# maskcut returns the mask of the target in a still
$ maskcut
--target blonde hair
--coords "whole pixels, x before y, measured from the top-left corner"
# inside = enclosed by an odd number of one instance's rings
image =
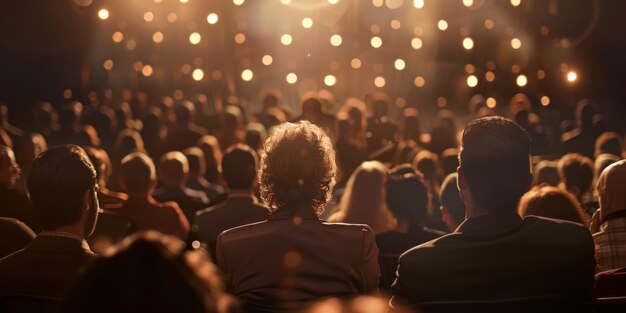
[[[395,229],[396,224],[396,220],[387,207],[385,199],[385,188],[387,167],[378,161],[366,161],[361,164],[353,173],[348,181],[339,205],[339,211],[330,217],[328,221],[337,222],[368,224],[375,233],[381,233],[390,230]]]

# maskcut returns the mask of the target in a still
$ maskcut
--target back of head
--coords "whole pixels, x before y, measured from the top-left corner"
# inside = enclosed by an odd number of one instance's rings
[[[593,163],[590,158],[577,153],[565,154],[560,160],[558,164],[559,174],[564,185],[567,190],[572,193],[578,198],[580,198],[591,189],[594,176],[594,168]]]
[[[258,169],[258,159],[254,150],[247,146],[242,144],[237,144],[228,148],[223,154],[221,166],[222,175],[228,186],[232,190],[241,190],[251,188]]]
[[[578,104],[576,111],[576,115],[577,121],[579,126],[586,129],[593,127],[593,120],[596,114],[597,114],[597,110],[593,101],[589,99],[581,99]]]
[[[465,218],[466,209],[465,204],[462,199],[457,186],[458,178],[458,173],[452,173],[447,176],[444,180],[441,187],[439,196],[441,200],[441,204],[449,214],[450,214],[456,225],[460,224]]]
[[[260,162],[259,179],[261,197],[264,203],[272,212],[283,208],[291,210],[299,206],[309,207],[318,214],[322,213],[335,185],[336,166],[335,159],[335,152],[329,137],[318,127],[307,121],[301,121],[297,123],[285,123],[275,127],[270,136],[265,142],[263,155]]]
[[[94,167],[96,171],[96,177],[98,182],[106,182],[112,173],[112,167],[110,159],[108,155],[105,150],[88,146],[83,148],[88,156]]]
[[[271,107],[277,107],[280,102],[281,95],[279,91],[275,90],[271,91],[269,91],[264,95],[262,100],[263,108],[265,109]]]
[[[100,259],[77,283],[70,292],[64,304],[64,312],[144,312],[180,312],[217,313],[226,312],[230,303],[229,297],[224,294],[216,268],[202,251],[184,251],[185,246],[183,242],[173,237],[154,232],[137,234],[123,241],[112,256]]]
[[[193,117],[195,112],[195,109],[193,103],[189,101],[184,101],[178,105],[174,108],[174,112],[178,123],[185,125],[191,122],[192,122]]]
[[[193,176],[195,175],[199,175],[201,176],[205,174],[206,170],[206,166],[204,153],[201,148],[195,147],[191,147],[184,150],[183,153],[186,157],[188,161],[189,167],[189,174]]]
[[[37,214],[42,225],[45,230],[53,230],[65,225],[71,225],[79,220],[83,212],[83,203],[86,192],[95,188],[96,184],[96,170],[83,149],[74,145],[63,145],[51,148],[41,153],[33,163],[32,169],[27,182],[31,203]]]
[[[322,103],[319,97],[314,93],[308,93],[303,96],[302,101],[302,110],[303,114],[320,114],[322,111]]]
[[[156,176],[154,163],[152,161],[145,153],[139,152],[135,152],[126,156],[121,160],[120,171],[120,175],[125,191],[131,194],[139,194],[148,193]]]
[[[423,151],[418,152],[413,161],[413,166],[423,175],[425,179],[429,181],[434,179],[437,171],[438,165],[438,159],[437,155],[430,151],[426,150],[421,150]]]
[[[524,195],[520,202],[518,210],[521,216],[533,215],[570,221],[586,225],[589,225],[589,218],[574,196],[562,189],[551,186],[537,186]]]
[[[613,132],[603,132],[597,139],[595,143],[595,155],[596,157],[602,154],[612,154],[621,157],[623,152],[622,151],[622,140],[621,136],[617,133]]]
[[[429,202],[427,187],[419,176],[412,174],[406,174],[402,175],[389,175],[385,187],[386,192],[385,196],[388,209],[392,212],[395,217],[399,219],[405,219],[409,223],[411,230],[417,230],[421,228],[427,217],[427,209]]]
[[[530,159],[530,139],[528,134],[510,119],[494,116],[473,120],[463,130],[462,145],[459,155],[460,171],[467,184],[475,206],[493,214],[500,213],[514,212],[520,198],[528,190],[532,177],[532,171]]]
[[[459,163],[458,155],[459,151],[458,149],[454,148],[449,148],[445,150],[444,150],[441,155],[441,165],[444,172],[444,175],[448,175],[452,173],[455,173],[458,167]]]
[[[132,152],[137,152],[135,151],[144,152],[144,143],[140,133],[133,129],[128,128],[121,131],[118,135],[115,145],[115,150],[119,158],[120,158]]]
[[[612,154],[605,153],[603,154],[598,155],[594,162],[594,166],[596,177],[599,177],[602,172],[610,165],[620,160],[621,158],[617,156]]]
[[[539,185],[546,184],[552,186],[558,186],[560,182],[560,179],[558,171],[558,162],[554,161],[543,160],[538,162],[535,168],[534,178],[533,185]]]
[[[626,186],[626,160],[621,160],[610,165],[601,173],[597,183],[597,189],[600,201],[601,218],[604,220],[612,214],[617,212],[626,210],[626,194],[624,191],[624,186]]]
[[[189,172],[189,166],[188,161],[184,154],[178,151],[170,151],[161,157],[159,164],[159,176],[165,185],[169,187],[178,186],[183,184]]]

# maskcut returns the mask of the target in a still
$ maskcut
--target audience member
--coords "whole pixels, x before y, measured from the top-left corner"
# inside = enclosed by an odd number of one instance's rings
[[[12,149],[6,146],[0,145],[0,197],[1,201],[0,210],[0,217],[14,218],[26,224],[36,232],[40,232],[41,228],[36,214],[29,203],[27,195],[15,188],[19,176],[21,171],[19,166],[16,161],[15,156]]]
[[[234,144],[240,143],[244,143],[245,135],[243,121],[243,113],[238,106],[228,105],[225,109],[221,116],[219,130],[217,131],[216,136],[220,149],[223,151]]]
[[[104,150],[92,147],[83,147],[93,165],[96,171],[96,177],[99,188],[98,191],[98,199],[101,208],[106,209],[120,206],[125,201],[129,198],[127,195],[122,193],[113,191],[107,188],[109,179],[112,174],[112,165],[108,155]]]
[[[176,123],[174,127],[170,129],[167,135],[167,149],[181,151],[188,147],[194,146],[195,144],[202,136],[207,135],[207,130],[194,123],[195,115],[195,109],[193,103],[189,101],[183,101],[180,105],[175,106],[174,111],[176,118]]]
[[[228,188],[228,198],[222,203],[197,212],[194,224],[198,226],[198,239],[207,245],[212,257],[215,257],[215,247],[218,236],[225,230],[243,225],[266,220],[268,216],[268,211],[258,201],[254,194],[254,188],[258,166],[258,160],[254,151],[247,146],[240,144],[236,144],[227,149],[222,157],[221,174]]]
[[[171,201],[175,202],[179,205],[188,221],[193,221],[197,211],[203,209],[209,204],[209,200],[206,196],[204,192],[191,189],[185,186],[185,183],[189,174],[189,166],[188,161],[183,153],[176,151],[172,151],[167,153],[161,158],[158,171],[159,177],[163,185],[154,191],[152,195],[157,202],[166,202]]]
[[[518,213],[523,217],[531,215],[549,218],[569,221],[582,224],[588,227],[590,218],[573,195],[562,189],[550,186],[535,186],[521,198],[518,209]]]
[[[441,207],[440,207],[442,219],[446,224],[451,232],[454,232],[465,219],[466,213],[466,207],[458,188],[458,174],[455,172],[447,176],[443,182],[441,187],[439,196],[441,201]]]
[[[600,208],[594,216],[593,220],[595,225],[591,226],[596,247],[596,256],[599,271],[626,267],[626,228],[626,194],[623,187],[626,186],[626,160],[622,160],[614,163],[605,169],[600,176],[597,183],[597,187],[600,203]]]
[[[378,253],[373,232],[365,225],[335,224],[321,221],[318,217],[322,212],[332,193],[336,171],[334,152],[329,138],[320,128],[305,120],[295,124],[289,123],[279,125],[265,143],[265,152],[261,160],[259,176],[261,199],[271,213],[268,220],[231,229],[222,233],[218,238],[216,249],[217,262],[221,270],[225,273],[227,289],[242,301],[245,309],[255,312],[280,312],[298,310],[311,301],[327,296],[347,297],[376,291],[379,281]]]
[[[530,140],[528,134],[510,120],[499,117],[488,117],[472,121],[464,128],[458,175],[458,185],[466,206],[466,220],[452,233],[416,247],[406,252],[400,257],[396,280],[393,285],[394,295],[391,301],[392,305],[417,304],[427,301],[466,300],[491,300],[558,295],[571,298],[571,301],[585,301],[591,298],[595,265],[593,254],[593,242],[588,230],[580,224],[533,217],[520,218],[516,211],[518,201],[531,185],[532,171],[530,161]]]
[[[538,162],[534,169],[533,182],[533,186],[542,185],[547,185],[557,187],[561,183],[561,179],[559,175],[558,162],[554,161],[543,160]]]
[[[385,195],[385,185],[387,168],[381,163],[377,161],[368,161],[361,164],[354,172],[348,181],[346,187],[339,204],[339,211],[329,217],[328,221],[333,222],[366,224],[373,230],[375,234],[388,232],[394,230],[396,226],[396,220],[389,210],[387,206]]]
[[[189,231],[189,223],[180,208],[176,202],[169,202],[161,203],[151,197],[157,182],[155,167],[152,161],[146,154],[139,152],[134,152],[122,159],[120,166],[120,185],[123,191],[128,194],[128,198],[121,207],[113,209],[114,211],[130,220],[135,230],[140,231],[154,230],[162,233],[176,236],[182,239],[186,239]]]
[[[617,133],[613,132],[603,132],[597,139],[595,143],[595,150],[594,155],[597,159],[597,157],[602,154],[611,154],[621,158],[623,153],[622,144],[622,140],[621,136]]]
[[[574,153],[578,153],[590,158],[594,156],[594,146],[599,133],[594,124],[594,119],[598,113],[594,103],[588,99],[583,99],[578,103],[576,111],[576,118],[577,128],[563,134],[561,138],[563,154]]]
[[[372,153],[383,147],[396,141],[396,135],[398,132],[398,125],[388,117],[388,113],[391,107],[391,102],[388,96],[382,93],[375,93],[366,95],[365,102],[371,115],[367,120],[366,138],[368,143],[367,147],[369,152]]]
[[[27,225],[16,219],[3,217],[0,217],[0,259],[1,259],[17,251],[21,250],[31,243],[36,235]]]
[[[116,312],[124,313],[139,312],[164,312],[217,313],[229,312],[234,303],[230,297],[224,293],[220,278],[215,267],[201,250],[186,251],[184,242],[172,237],[153,232],[146,232],[128,238],[117,247],[112,255],[97,262],[78,282],[69,294],[64,304],[63,312],[68,313],[91,312],[95,313]]]
[[[32,171],[28,179],[28,188],[31,202],[38,215],[43,229],[26,248],[0,260],[0,296],[23,295],[61,299],[84,271],[96,258],[84,239],[92,233],[96,224],[98,209],[96,172],[84,150],[74,145],[64,145],[52,148],[42,153],[34,162]]]
[[[564,155],[558,162],[558,168],[563,188],[576,197],[590,217],[592,215],[596,208],[590,206],[586,203],[590,201],[591,192],[594,176],[594,166],[591,159],[580,154],[573,153]]]
[[[26,133],[19,145],[16,145],[15,156],[18,164],[23,173],[19,176],[15,187],[22,192],[26,194],[27,186],[26,179],[30,173],[32,164],[38,155],[48,148],[46,140],[41,134],[35,133]]]
[[[206,169],[205,157],[203,151],[197,147],[191,147],[183,150],[183,152],[188,161],[189,167],[189,174],[185,184],[189,188],[195,190],[204,192],[211,205],[217,204],[222,201],[225,196],[225,191],[223,187],[218,184],[214,184],[205,179]]]
[[[219,183],[219,172],[218,168],[221,163],[222,153],[217,140],[214,136],[207,135],[202,137],[198,142],[197,145],[204,152],[206,170],[205,177],[210,183],[217,184]]]

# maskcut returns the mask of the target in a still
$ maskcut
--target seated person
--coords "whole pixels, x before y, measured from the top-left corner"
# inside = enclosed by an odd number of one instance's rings
[[[0,197],[1,201],[0,210],[0,217],[13,218],[18,220],[26,224],[36,232],[40,232],[41,228],[38,219],[28,200],[27,195],[16,188],[16,184],[21,172],[19,165],[17,164],[13,150],[7,146],[0,145]]]
[[[16,219],[0,217],[0,259],[1,259],[9,255],[26,247],[36,236],[34,232],[25,224]]]
[[[112,210],[116,212],[130,220],[134,228],[139,231],[151,230],[155,230],[165,234],[177,236],[182,239],[186,239],[189,232],[189,223],[180,208],[176,202],[169,202],[161,203],[154,199],[151,195],[156,185],[156,176],[154,164],[150,158],[145,154],[141,152],[135,152],[128,155],[122,159],[120,167],[120,185],[124,192],[128,194],[128,198],[121,207]]]
[[[570,221],[588,226],[589,224],[589,218],[576,199],[573,195],[562,189],[550,186],[535,186],[521,198],[518,209],[519,214],[523,217],[531,215],[540,216],[550,218]]]
[[[259,176],[261,199],[271,214],[266,221],[245,225],[225,231],[217,238],[216,255],[218,266],[225,275],[227,289],[242,301],[244,309],[253,312],[289,312],[300,310],[311,301],[328,296],[348,297],[377,291],[380,274],[377,249],[373,232],[366,225],[338,224],[321,221],[318,217],[323,211],[332,193],[336,171],[335,155],[329,137],[318,127],[307,121],[295,123],[285,123],[276,127],[265,144],[265,153],[261,160]]]
[[[94,167],[83,149],[74,145],[65,145],[52,148],[44,152],[35,160],[28,182],[28,188],[31,202],[40,219],[43,229],[26,248],[0,260],[0,296],[25,295],[62,299],[73,284],[86,269],[97,257],[91,250],[84,239],[92,234],[95,227],[99,207],[97,197],[96,173]]]
[[[148,232],[135,235],[118,245],[114,254],[100,260],[79,280],[66,299],[63,312],[68,313],[90,312],[94,313],[115,312],[125,313],[136,312],[178,312],[201,313],[227,313],[233,301],[223,292],[221,282],[216,269],[202,250],[184,251],[185,244],[176,238],[153,232]]]
[[[215,205],[222,201],[226,197],[224,188],[222,186],[210,182],[204,178],[206,172],[206,168],[204,152],[199,147],[191,147],[184,150],[183,153],[187,158],[189,165],[189,174],[185,185],[189,188],[204,192],[209,200],[211,205]]]
[[[466,208],[457,186],[458,178],[458,174],[456,173],[449,174],[444,180],[441,187],[439,196],[441,204],[440,208],[443,221],[445,222],[451,232],[454,232],[459,225],[465,220]]]
[[[466,207],[466,220],[452,233],[413,248],[400,257],[396,280],[392,286],[394,296],[390,302],[394,306],[405,304],[418,305],[430,301],[495,300],[530,297],[561,296],[576,301],[586,301],[591,299],[595,266],[593,241],[588,230],[580,224],[531,216],[522,219],[517,213],[517,204],[532,182],[529,135],[511,120],[493,116],[474,120],[467,125],[463,133],[458,174],[458,186]]]
[[[591,192],[594,175],[594,168],[593,161],[588,157],[576,153],[572,154],[566,154],[558,161],[558,168],[562,183],[562,188],[566,190],[576,197],[587,213],[590,216],[596,211],[597,207],[590,206],[588,202],[591,200]]]
[[[175,202],[179,205],[188,221],[192,221],[197,211],[203,209],[210,203],[204,192],[191,189],[185,186],[186,181],[189,173],[189,166],[187,158],[180,152],[176,151],[172,151],[167,153],[161,158],[158,171],[160,180],[163,184],[163,186],[155,190],[152,196],[159,202],[164,202],[171,201]]]
[[[254,151],[250,148],[242,144],[235,144],[226,150],[222,158],[221,169],[221,174],[229,189],[227,199],[221,204],[199,211],[195,219],[195,224],[198,228],[198,239],[202,242],[207,244],[212,257],[215,257],[215,244],[220,233],[228,229],[243,225],[266,220],[268,216],[268,210],[260,204],[254,194],[254,188],[258,166],[258,160]]]

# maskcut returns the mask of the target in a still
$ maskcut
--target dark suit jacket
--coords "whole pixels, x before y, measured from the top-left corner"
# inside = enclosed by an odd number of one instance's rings
[[[194,219],[196,212],[207,207],[209,205],[209,201],[204,192],[191,189],[185,186],[181,186],[180,188],[175,188],[163,187],[155,190],[152,196],[157,201],[162,203],[172,201],[177,203],[180,207],[190,224]]]
[[[16,219],[0,217],[0,259],[26,247],[35,237],[34,233],[27,225]]]
[[[43,235],[39,235],[24,249],[14,253],[0,260],[0,295],[32,295],[56,298],[62,299],[79,277],[97,257],[89,248],[85,242],[80,242],[71,238]]]
[[[286,214],[279,209],[265,221],[234,228],[223,232],[218,238],[216,249],[218,266],[225,275],[227,289],[243,302],[244,310],[251,312],[290,312],[300,309],[309,302],[325,296],[347,297],[377,291],[380,274],[378,263],[378,250],[375,244],[374,234],[367,225],[332,223],[319,220],[312,211],[305,215],[295,218]]]
[[[497,299],[555,295],[568,296],[582,301],[591,298],[595,266],[593,241],[588,230],[580,224],[531,216],[524,219],[513,213],[508,215],[486,215],[468,219],[454,232],[411,249],[400,257],[396,280],[393,285],[394,293],[392,304],[398,304],[406,301],[411,304],[429,301],[444,300],[492,300]]]
[[[199,211],[195,219],[195,224],[198,228],[198,240],[208,245],[212,257],[215,258],[215,248],[217,237],[224,231],[239,226],[265,220],[269,217],[267,209],[259,204],[256,198],[249,196],[231,196],[222,204]]]

